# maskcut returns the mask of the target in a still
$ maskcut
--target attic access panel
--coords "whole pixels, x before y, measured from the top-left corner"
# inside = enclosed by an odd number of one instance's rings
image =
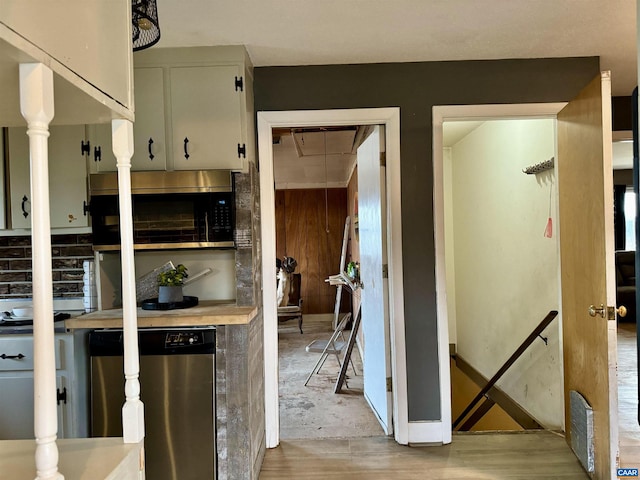
[[[352,154],[354,147],[354,142],[357,130],[354,128],[349,130],[329,131],[311,131],[295,132],[293,136],[299,156],[306,156],[321,155],[325,154],[325,144],[327,149],[326,155],[337,154]]]

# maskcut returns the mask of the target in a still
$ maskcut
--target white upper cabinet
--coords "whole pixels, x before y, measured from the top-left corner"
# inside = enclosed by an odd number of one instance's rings
[[[89,222],[85,207],[87,203],[87,178],[86,157],[82,150],[82,145],[86,145],[84,124],[79,126],[51,126],[48,145],[49,159],[49,188],[51,228],[80,227],[87,227]],[[8,155],[10,199],[11,203],[10,214],[12,229],[31,228],[31,207],[29,142],[25,128],[15,127],[8,129]]]
[[[132,170],[136,171],[151,170],[165,170],[167,166],[166,157],[164,87],[162,68],[137,68],[135,72],[135,106],[134,139],[134,154],[131,160]],[[112,134],[111,123],[89,126],[89,136],[91,144],[90,167],[90,173],[112,172],[117,170],[116,159],[112,150]]]
[[[237,46],[224,47],[199,47],[152,49],[134,53],[136,118],[134,123],[135,149],[135,169],[142,169],[137,159],[144,151],[148,158],[150,138],[154,165],[166,162],[166,170],[228,169],[247,172],[248,162],[254,161],[252,75],[252,68],[244,47]],[[165,138],[157,133],[160,121],[164,122]]]
[[[116,160],[112,150],[112,134],[111,123],[102,124],[88,125],[87,127],[89,150],[88,154],[89,162],[89,167],[90,173],[97,173],[112,172],[117,171]]]
[[[175,170],[218,169],[242,169],[242,160],[246,153],[246,142],[242,130],[241,87],[236,88],[235,81],[243,76],[239,66],[227,66],[183,67],[171,68],[171,109],[173,149],[173,165]]]
[[[165,170],[167,165],[167,151],[165,137],[165,110],[163,72],[162,68],[134,68],[135,88],[134,92],[135,98],[134,148],[134,154],[132,158],[132,169],[139,170]]]

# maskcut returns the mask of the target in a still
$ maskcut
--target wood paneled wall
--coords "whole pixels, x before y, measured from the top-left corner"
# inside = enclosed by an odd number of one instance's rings
[[[298,264],[296,271],[302,275],[303,314],[333,313],[337,287],[328,285],[324,280],[330,275],[338,273],[344,228],[344,224],[347,214],[347,188],[332,188],[327,190],[323,189],[277,190],[275,197],[276,237],[276,257],[282,259],[285,255],[295,258]],[[347,312],[351,299],[347,299]]]

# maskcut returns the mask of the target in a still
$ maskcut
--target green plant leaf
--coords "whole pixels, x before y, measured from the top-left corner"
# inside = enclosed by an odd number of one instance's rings
[[[187,268],[182,264],[180,264],[173,269],[172,269],[159,273],[157,277],[159,287],[160,286],[183,286],[184,279],[188,277]]]

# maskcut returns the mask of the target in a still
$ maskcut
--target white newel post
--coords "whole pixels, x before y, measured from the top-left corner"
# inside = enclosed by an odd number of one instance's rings
[[[21,114],[27,120],[30,154],[31,194],[31,208],[33,291],[34,383],[34,431],[36,443],[35,459],[37,475],[36,480],[63,480],[64,476],[58,472],[57,421],[56,382],[53,311],[52,268],[50,228],[48,154],[49,124],[54,115],[53,72],[43,64],[33,64],[21,64],[19,68]]]
[[[137,324],[135,278],[131,190],[131,180],[130,173],[133,150],[133,123],[127,120],[117,119],[112,121],[112,138],[113,152],[117,159],[119,199],[121,247],[123,314],[124,368],[125,382],[125,402],[122,413],[124,443],[138,443],[144,439],[144,406],[140,399],[138,334]]]

